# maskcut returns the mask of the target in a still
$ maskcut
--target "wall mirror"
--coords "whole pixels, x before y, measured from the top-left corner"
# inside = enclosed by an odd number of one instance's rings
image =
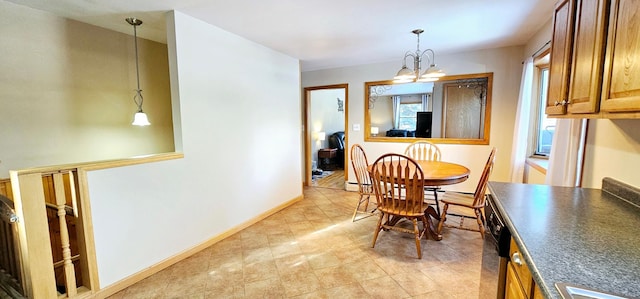
[[[378,142],[413,142],[424,138],[435,143],[475,144],[489,144],[492,84],[493,73],[471,74],[441,77],[439,81],[396,84],[390,81],[365,82],[365,141]]]

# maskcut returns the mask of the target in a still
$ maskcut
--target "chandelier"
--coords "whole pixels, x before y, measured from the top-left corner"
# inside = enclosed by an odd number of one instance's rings
[[[150,125],[146,113],[144,113],[142,108],[143,100],[142,91],[140,87],[139,64],[138,59],[137,30],[135,29],[142,24],[142,20],[135,18],[126,18],[127,23],[133,26],[134,32],[135,57],[136,63],[136,72],[137,86],[136,93],[133,98],[133,100],[137,107],[137,111],[134,116],[134,120],[132,125],[142,126],[146,126]]]
[[[415,52],[407,51],[404,56],[403,62],[403,66],[394,78],[394,83],[423,82],[436,81],[441,77],[446,75],[443,70],[437,67],[435,63],[435,52],[431,49],[427,49],[423,51],[420,51],[420,34],[425,31],[421,29],[416,29],[411,32],[417,35],[417,47]],[[408,57],[413,58],[414,65],[413,70],[408,68],[406,63]],[[421,70],[423,58],[425,59],[429,66],[423,73]]]

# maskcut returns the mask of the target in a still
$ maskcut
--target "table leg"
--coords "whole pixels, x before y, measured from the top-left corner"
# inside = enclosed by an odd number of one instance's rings
[[[439,241],[442,240],[442,235],[438,234],[436,226],[433,223],[432,217],[439,221],[440,217],[432,206],[430,206],[425,210],[425,214],[427,221],[427,232],[435,241]]]

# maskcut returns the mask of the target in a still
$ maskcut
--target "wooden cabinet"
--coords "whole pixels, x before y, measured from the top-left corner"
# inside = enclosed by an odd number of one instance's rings
[[[549,88],[546,112],[551,117],[597,118],[640,118],[640,97],[640,25],[637,21],[640,17],[640,2],[632,0],[561,0],[556,6],[554,13]]]
[[[546,114],[553,115],[595,113],[599,111],[599,106],[602,82],[602,76],[608,14],[608,0],[562,0],[555,6],[553,22],[554,26],[550,64],[549,91],[546,110]]]
[[[576,13],[574,31],[573,47],[567,107],[567,111],[574,114],[579,113],[593,113],[598,112],[602,78],[602,71],[606,36],[607,6],[606,8],[607,0],[578,0],[575,7]]]
[[[568,93],[569,76],[572,48],[572,38],[574,19],[575,14],[572,0],[564,0],[557,3],[554,11],[553,20],[553,33],[550,57],[550,75],[549,79],[547,104],[545,112],[549,115],[561,115],[566,113],[566,104]]]
[[[508,261],[505,288],[505,299],[536,299],[544,297],[540,289],[533,280],[531,273],[520,252],[520,250],[512,237],[510,247],[510,261]]]
[[[612,0],[610,11],[608,37],[605,59],[601,106],[601,110],[607,112],[617,112],[640,111],[640,21],[640,1],[634,0]]]

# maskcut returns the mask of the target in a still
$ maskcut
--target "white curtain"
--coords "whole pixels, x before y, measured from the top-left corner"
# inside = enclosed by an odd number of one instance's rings
[[[394,129],[399,129],[400,111],[401,97],[399,96],[392,96],[393,112],[393,119]]]
[[[511,171],[510,176],[511,182],[518,183],[522,183],[524,179],[524,171],[527,154],[527,150],[532,103],[533,83],[533,57],[530,57],[524,62],[521,80],[519,100],[518,101],[513,140],[511,162]]]
[[[422,97],[422,110],[420,111],[430,111],[428,107],[428,103],[430,95],[431,94],[423,94]]]
[[[582,164],[585,144],[587,121],[586,119],[558,119],[553,138],[551,150],[549,157],[549,164],[546,175],[545,182],[547,185],[572,187],[580,185],[579,179],[582,169]]]

